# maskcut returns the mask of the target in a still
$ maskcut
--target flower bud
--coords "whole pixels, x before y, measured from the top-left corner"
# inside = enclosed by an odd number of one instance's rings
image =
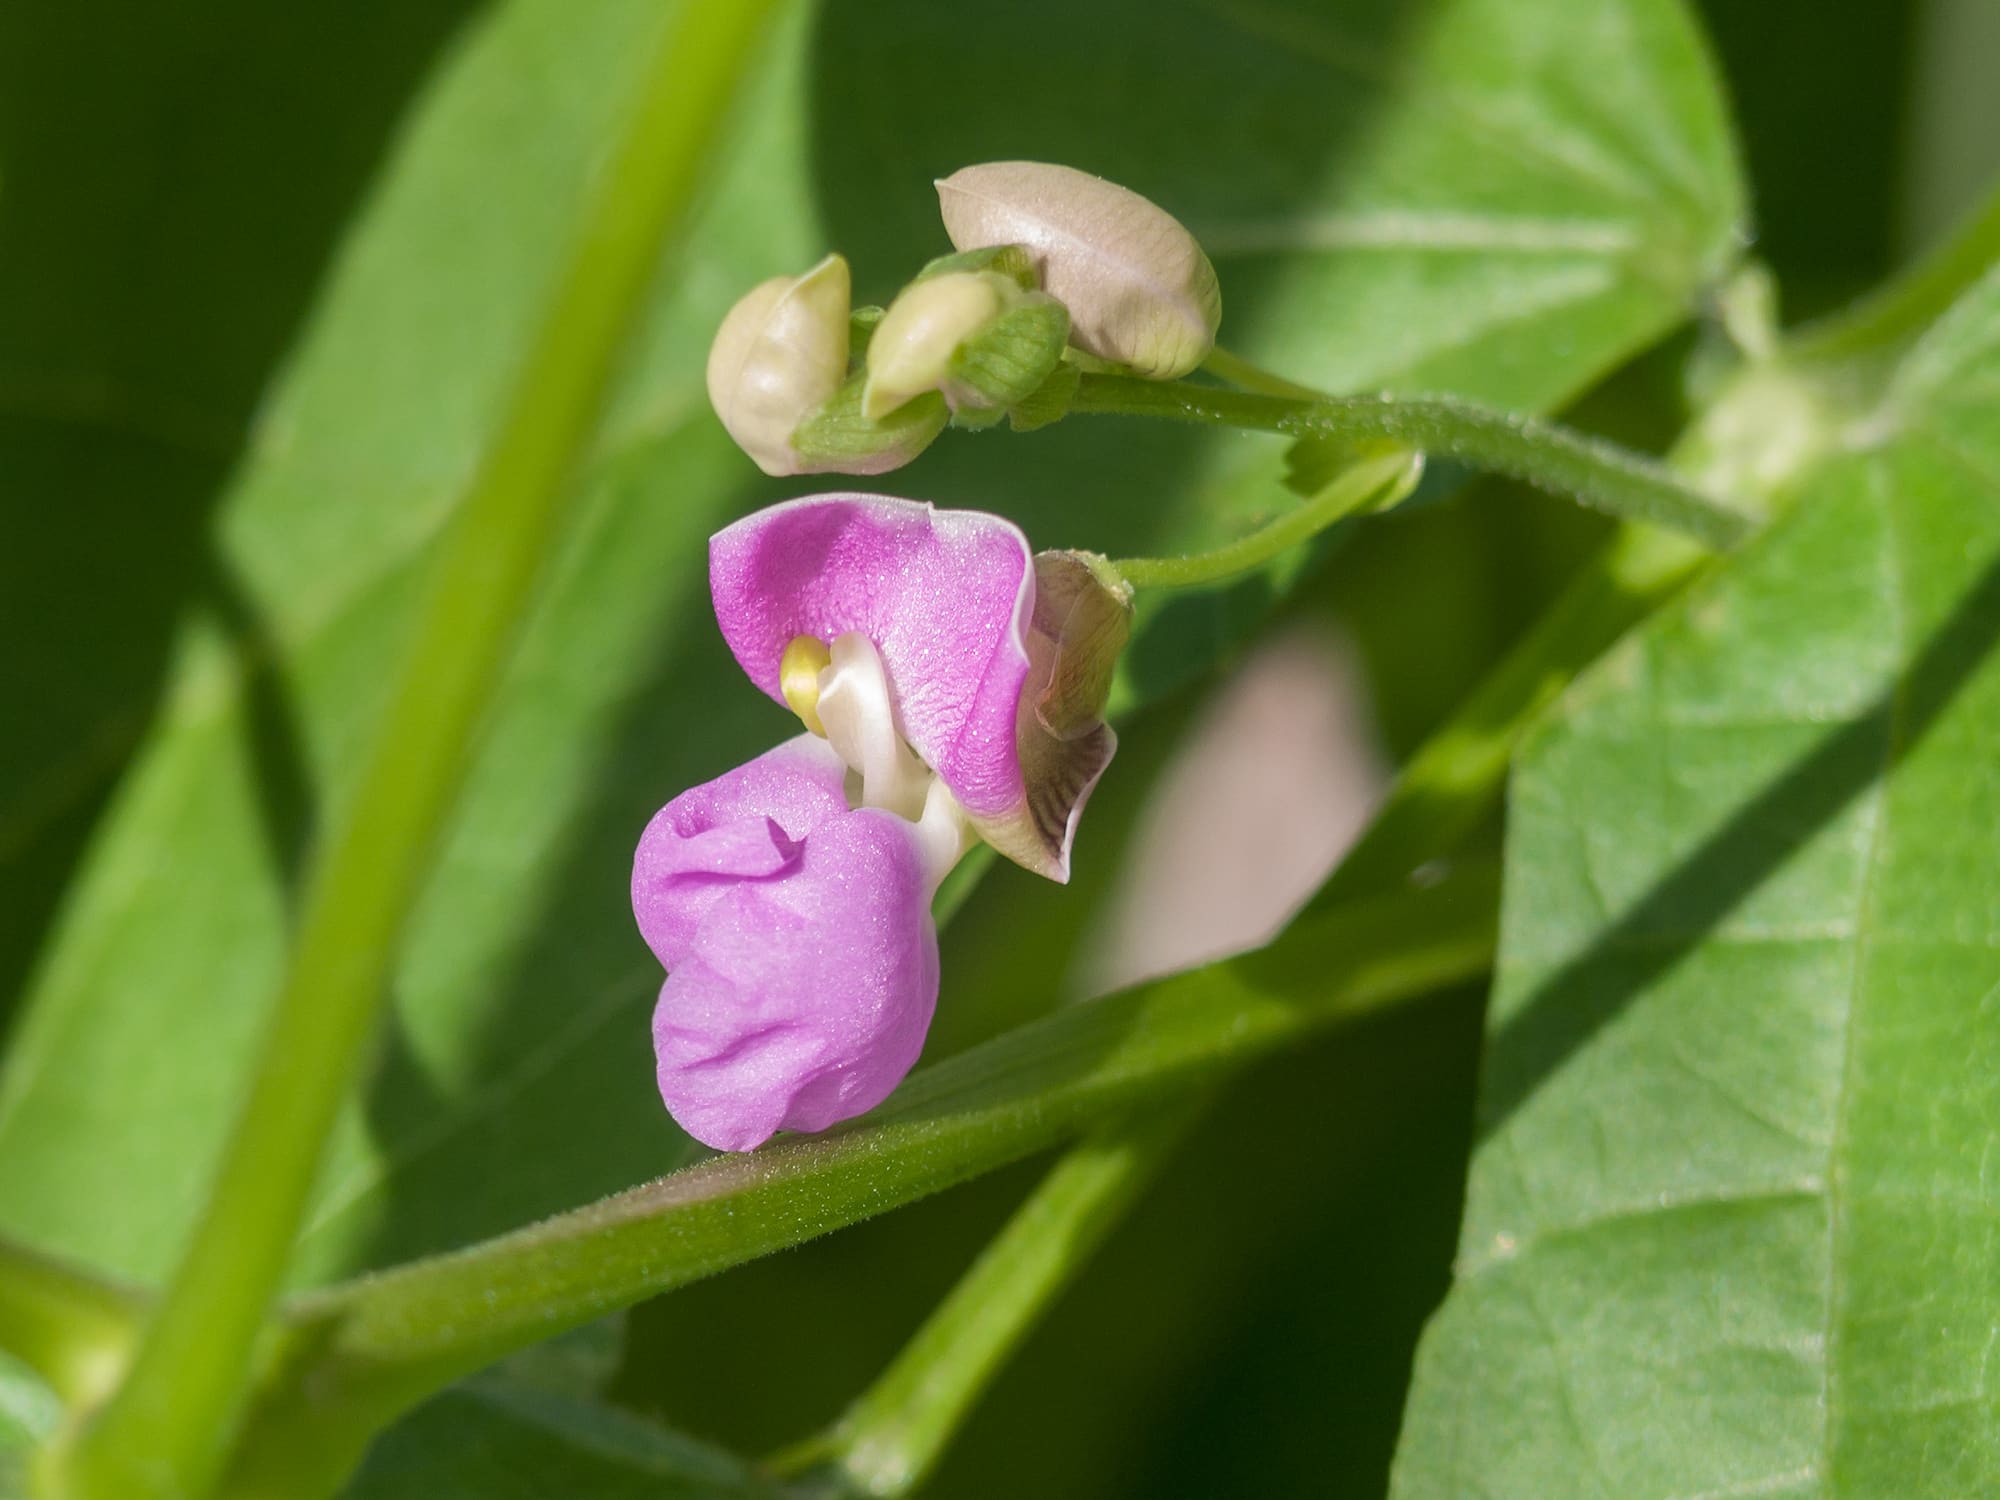
[[[1150,378],[1173,379],[1198,367],[1212,349],[1222,310],[1215,270],[1186,227],[1144,197],[1095,176],[1065,166],[1019,161],[988,163],[965,168],[936,183],[944,223],[953,244],[961,250],[1016,243],[1029,250],[1045,290],[1068,308],[1072,343]]]
[[[1060,303],[1042,293],[1026,290],[1012,276],[989,270],[951,270],[923,275],[899,295],[874,331],[867,353],[868,378],[862,401],[862,415],[876,420],[925,392],[939,391],[953,411],[1001,411],[1037,390],[1059,362],[1068,337],[1068,316]]]
[[[990,272],[951,272],[919,281],[906,288],[889,307],[869,342],[867,360],[868,379],[862,398],[862,414],[874,421],[925,391],[944,389],[958,347],[1004,313],[1020,289],[1007,278]]]
[[[796,427],[837,393],[848,373],[851,283],[847,262],[834,253],[799,277],[778,277],[758,285],[737,302],[725,318],[712,345],[707,367],[707,385],[712,406],[731,436],[766,474],[777,476],[815,472],[791,441]]]

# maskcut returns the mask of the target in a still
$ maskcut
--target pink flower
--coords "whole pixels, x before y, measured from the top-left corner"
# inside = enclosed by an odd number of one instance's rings
[[[879,1104],[915,1063],[937,999],[939,971],[931,898],[974,834],[1048,877],[1066,881],[1076,818],[1116,744],[1099,715],[1128,612],[1124,590],[1074,553],[1033,555],[1016,527],[994,516],[871,495],[830,494],[778,504],[730,526],[710,541],[711,590],[723,636],[753,682],[814,729],[671,801],[647,826],[634,860],[633,905],[643,937],[669,971],[653,1020],[659,1084],[669,1111],[693,1137],[721,1150],[750,1150],[781,1129],[818,1131]]]

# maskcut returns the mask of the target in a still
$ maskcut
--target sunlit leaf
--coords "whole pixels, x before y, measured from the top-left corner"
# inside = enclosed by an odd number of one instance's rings
[[[2000,1478],[1992,1365],[1999,1195],[1987,1162],[2000,1105],[2000,842],[2000,403],[2000,279],[1991,275],[1913,348],[1883,390],[1835,415],[1834,454],[1793,485],[1792,510],[1724,572],[1600,666],[1523,759],[1513,786],[1503,947],[1456,1287],[1425,1339],[1399,1456],[1396,1493],[1401,1496],[1958,1496],[1990,1492]]]

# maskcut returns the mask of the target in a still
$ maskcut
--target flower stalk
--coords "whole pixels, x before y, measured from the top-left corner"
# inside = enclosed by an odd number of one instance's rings
[[[1182,588],[1217,583],[1257,568],[1351,514],[1397,503],[1414,488],[1421,474],[1421,455],[1401,450],[1361,460],[1347,469],[1305,503],[1254,532],[1210,552],[1179,557],[1121,559],[1113,565],[1125,581],[1134,588]]]
[[[1687,487],[1661,464],[1560,425],[1450,399],[1404,399],[1380,397],[1293,397],[1087,372],[1080,380],[1070,408],[1071,412],[1142,416],[1348,442],[1387,442],[1514,478],[1625,520],[1648,522],[1684,534],[1709,549],[1727,548],[1746,537],[1752,519]]]
[[[1113,1230],[1205,1112],[1212,1093],[1206,1091],[1104,1126],[1064,1153],[885,1371],[824,1435],[772,1460],[779,1472],[795,1472],[826,1461],[852,1489],[871,1496],[901,1496],[916,1490],[930,1474],[957,1430],[1011,1354]]]

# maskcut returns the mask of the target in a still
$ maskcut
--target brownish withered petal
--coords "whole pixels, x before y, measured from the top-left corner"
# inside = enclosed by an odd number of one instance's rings
[[[1026,790],[1025,804],[999,817],[973,820],[982,837],[1015,862],[1060,882],[1068,879],[1070,849],[1078,817],[1094,785],[1116,751],[1116,735],[1101,719],[1118,658],[1128,641],[1131,622],[1130,590],[1096,557],[1078,552],[1048,551],[1035,556],[1036,597],[1027,644],[1031,664],[1016,718],[1016,744]]]

